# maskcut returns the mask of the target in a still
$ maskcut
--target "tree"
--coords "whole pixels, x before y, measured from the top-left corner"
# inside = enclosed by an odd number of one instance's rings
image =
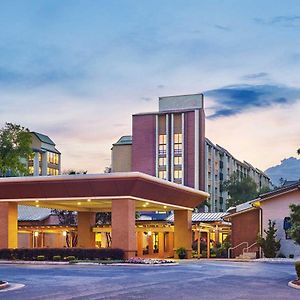
[[[60,225],[69,226],[76,225],[77,221],[76,220],[76,216],[75,212],[71,211],[64,210],[52,209],[51,212],[54,215],[58,217],[59,223]]]
[[[290,221],[291,227],[288,231],[289,236],[294,240],[296,244],[300,245],[300,205],[297,205],[293,204],[291,205],[290,206],[291,213],[290,216]]]
[[[300,155],[300,147],[297,151],[297,154]]]
[[[28,173],[27,161],[32,157],[31,141],[31,135],[29,129],[16,124],[6,123],[4,127],[0,129],[0,176],[3,177],[8,176],[12,176],[27,175]]]
[[[262,248],[265,257],[268,258],[272,258],[276,257],[277,252],[280,250],[280,240],[276,239],[277,234],[277,230],[275,227],[275,221],[268,220],[268,230],[264,230],[266,236],[265,237],[259,236],[257,240],[258,245]]]
[[[244,176],[240,177],[237,172],[234,172],[230,177],[230,179],[224,182],[223,186],[222,186],[225,191],[227,191],[230,197],[227,201],[227,206],[230,207],[249,201],[256,198],[258,194],[258,189],[256,184],[252,178],[248,176]]]

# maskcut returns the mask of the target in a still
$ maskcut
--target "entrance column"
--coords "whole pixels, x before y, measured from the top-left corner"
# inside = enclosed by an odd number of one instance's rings
[[[119,248],[125,251],[125,258],[135,257],[136,252],[136,243],[135,220],[135,200],[125,199],[113,199],[112,202],[112,248]]]
[[[192,254],[192,211],[188,210],[174,210],[174,246],[175,250],[181,247],[185,248],[187,252],[187,258],[191,258]],[[175,257],[177,256],[176,254]]]
[[[164,232],[160,232],[158,233],[159,237],[159,245],[158,243],[159,249],[159,256],[160,258],[164,258],[165,249],[164,244],[165,246]]]
[[[92,230],[92,229],[95,225],[96,219],[96,213],[92,212],[78,212],[77,219],[78,217],[78,247],[85,248],[94,248],[95,246],[95,234]]]
[[[143,255],[143,239],[144,233],[141,231],[137,231],[137,256],[140,257]]]
[[[168,236],[167,245],[168,253],[168,257],[173,257],[174,255],[174,233],[173,231],[169,231]]]
[[[18,246],[18,203],[14,202],[1,202],[0,205],[0,248],[17,248]]]

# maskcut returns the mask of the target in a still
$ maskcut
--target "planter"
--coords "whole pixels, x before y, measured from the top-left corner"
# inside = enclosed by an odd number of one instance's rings
[[[186,258],[186,254],[178,254],[179,259],[185,259]]]

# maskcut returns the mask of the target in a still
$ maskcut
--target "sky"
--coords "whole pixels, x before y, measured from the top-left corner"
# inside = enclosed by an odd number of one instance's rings
[[[224,147],[238,159],[247,161],[263,170],[280,162],[283,158],[295,156],[300,144],[300,0],[264,0],[234,0],[220,1],[214,0],[114,1],[78,1],[39,0],[18,1],[1,1],[0,18],[0,126],[7,122],[14,122],[48,135],[54,140],[62,154],[63,169],[87,170],[91,173],[103,172],[104,168],[110,165],[111,146],[120,136],[131,134],[131,114],[158,110],[158,96],[204,93],[207,120],[206,125],[206,136],[216,143]]]

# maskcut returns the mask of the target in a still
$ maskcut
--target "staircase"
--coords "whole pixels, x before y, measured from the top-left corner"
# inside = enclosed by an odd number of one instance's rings
[[[252,251],[253,252],[249,251],[252,247],[257,245],[257,243],[256,242],[249,246],[248,243],[249,242],[243,242],[238,245],[234,247],[229,248],[228,251],[228,258],[232,257],[231,256],[231,250],[233,250],[243,245],[247,245],[246,246],[242,251],[242,254],[241,254],[235,258],[238,259],[256,259],[257,255],[257,253]]]
[[[238,259],[256,259],[256,252],[245,252],[236,257]]]

